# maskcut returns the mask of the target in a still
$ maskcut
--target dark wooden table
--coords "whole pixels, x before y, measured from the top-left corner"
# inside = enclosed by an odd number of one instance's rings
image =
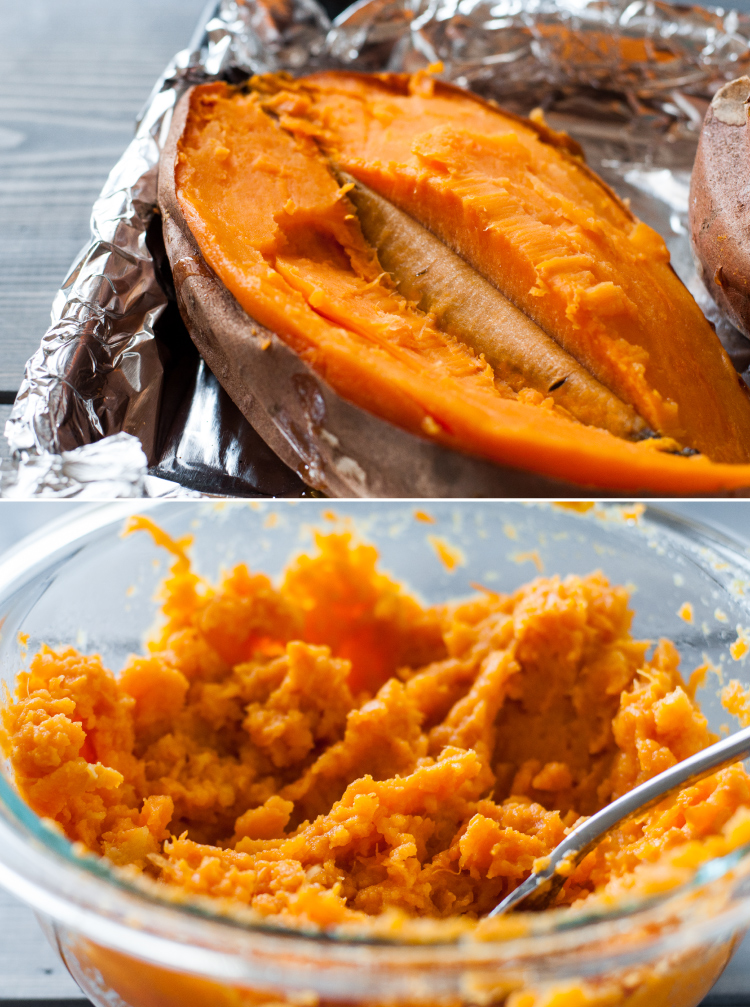
[[[205,4],[204,0],[0,0],[0,267],[0,434],[18,389],[26,361],[36,349],[48,324],[52,299],[77,252],[88,239],[90,209],[111,168],[133,135],[133,121],[161,71],[177,50],[186,46]],[[0,458],[8,442],[0,435]]]

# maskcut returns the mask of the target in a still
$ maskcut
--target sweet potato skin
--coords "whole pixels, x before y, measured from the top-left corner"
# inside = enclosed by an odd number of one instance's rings
[[[207,259],[246,310],[263,325],[281,335],[296,352],[350,400],[410,431],[426,430],[446,444],[471,443],[474,428],[493,427],[503,404],[489,368],[456,341],[439,333],[426,316],[418,315],[378,280],[380,269],[360,234],[355,214],[311,140],[294,140],[258,107],[252,96],[234,96],[225,84],[195,89],[176,167],[177,193],[181,208]]]
[[[322,72],[298,84],[311,103],[301,117],[318,125],[321,146],[338,165],[429,228],[515,303],[618,396],[632,404],[653,428],[722,462],[750,461],[750,397],[702,313],[669,265],[669,256],[661,236],[634,218],[613,193],[569,152],[559,149],[529,123],[525,124],[472,95],[439,82],[415,82],[402,75],[373,76],[348,72]],[[286,128],[295,130],[295,116],[278,96],[276,105]]]
[[[164,221],[165,244],[173,269],[182,262],[176,289],[178,304],[193,341],[215,375],[246,418],[281,459],[311,487],[331,497],[401,498],[562,497],[581,493],[580,485],[520,468],[503,467],[411,434],[352,404],[340,396],[279,337],[250,318],[231,293],[207,265],[164,182],[160,198],[162,208],[173,206]]]
[[[381,264],[388,271],[403,295],[434,316],[440,328],[457,336],[483,355],[496,373],[516,391],[529,387],[554,400],[582,423],[604,429],[620,437],[636,440],[648,435],[649,431],[641,417],[594,378],[550,337],[465,262],[414,220],[368,188],[343,173],[341,181],[354,186],[347,194],[356,207],[364,236],[378,249]]]
[[[718,91],[707,111],[702,128],[691,178],[689,216],[693,252],[706,288],[721,311],[746,337],[750,338],[750,243],[748,239],[747,166],[750,153],[750,133],[745,102],[750,95],[750,78],[743,77],[726,85]]]
[[[603,496],[608,492],[698,494],[737,492],[750,484],[750,467],[713,465],[705,458],[686,459],[665,455],[624,442],[605,433],[577,426],[574,440],[537,409],[510,410],[507,423],[470,442],[452,441],[457,451],[402,430],[341,398],[328,371],[323,375],[274,332],[264,328],[239,304],[224,278],[216,274],[210,245],[199,240],[182,212],[175,185],[175,163],[190,104],[190,92],[177,109],[162,160],[159,185],[167,249],[178,283],[178,297],[192,336],[224,386],[269,444],[311,484],[334,495],[549,496],[578,493],[584,488]]]

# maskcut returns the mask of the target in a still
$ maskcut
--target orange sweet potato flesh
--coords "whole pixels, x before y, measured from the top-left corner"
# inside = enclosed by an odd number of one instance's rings
[[[321,145],[343,168],[428,227],[556,339],[596,377],[639,411],[653,428],[722,461],[739,462],[749,459],[750,401],[729,360],[695,302],[669,265],[669,254],[661,237],[640,221],[579,160],[540,137],[536,130],[466,92],[419,77],[323,73],[307,79],[303,91],[312,104],[304,119],[319,122]],[[293,110],[281,120],[293,130]]]
[[[750,484],[750,467],[714,464],[705,456],[685,458],[655,450],[662,442],[631,443],[602,430],[582,424],[537,392],[518,395],[460,340],[438,329],[433,319],[404,300],[381,269],[376,252],[364,239],[354,210],[319,145],[334,142],[321,125],[330,114],[339,120],[338,154],[355,177],[363,176],[376,192],[384,189],[382,169],[365,172],[360,159],[339,148],[360,129],[362,102],[351,90],[382,85],[342,74],[332,84],[325,76],[308,85],[272,78],[244,93],[221,83],[195,88],[174,168],[179,206],[208,264],[251,317],[275,332],[344,398],[408,431],[503,464],[601,488],[681,493],[718,492]],[[721,355],[714,374],[721,396],[698,368],[691,378],[703,434],[682,444],[703,443],[712,430],[716,437],[707,454],[733,463],[748,458],[750,411],[732,370],[730,385],[723,378]],[[636,409],[665,433],[678,408],[643,382],[642,350],[620,339],[610,357],[609,378],[618,373],[616,363],[627,357],[631,386],[645,389]],[[628,217],[604,187],[595,185],[575,162],[575,168],[600,195],[601,213],[618,221]],[[456,201],[446,197],[445,220],[460,220]],[[574,163],[549,146],[566,172]],[[594,346],[595,339],[584,326],[580,341]],[[501,116],[468,99],[481,115]],[[704,387],[712,409],[699,408]],[[673,277],[675,288],[692,305],[688,295]],[[510,120],[519,133],[534,131]],[[549,283],[557,290],[557,279],[549,274]],[[337,106],[351,104],[346,116]],[[331,113],[326,102],[338,104]]]

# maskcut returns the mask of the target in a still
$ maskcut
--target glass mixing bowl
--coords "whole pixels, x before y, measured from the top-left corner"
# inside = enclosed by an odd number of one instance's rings
[[[750,855],[745,850],[705,866],[693,882],[659,899],[628,904],[600,914],[567,911],[534,915],[512,938],[500,941],[445,937],[366,940],[247,925],[206,905],[166,902],[116,872],[104,861],[83,853],[37,817],[17,796],[7,764],[0,775],[0,883],[35,908],[49,937],[88,997],[99,1007],[245,1007],[252,1005],[383,1004],[412,1007],[505,1004],[509,1007],[690,1007],[700,1002],[722,970],[750,919]],[[740,626],[750,626],[750,556],[732,539],[654,508],[598,505],[584,512],[551,505],[497,502],[431,503],[419,513],[411,503],[336,502],[310,500],[239,503],[124,502],[82,510],[20,544],[0,562],[0,674],[7,685],[41,644],[73,644],[86,652],[99,652],[107,666],[118,670],[129,653],[139,651],[156,615],[154,595],[170,561],[145,533],[122,538],[123,520],[131,513],[144,510],[173,536],[194,535],[193,557],[198,572],[212,578],[237,560],[274,576],[293,554],[309,546],[313,527],[333,528],[335,519],[348,522],[380,549],[382,567],[430,604],[467,594],[476,582],[509,592],[538,573],[583,573],[599,568],[613,581],[632,585],[636,637],[669,636],[680,649],[684,674],[709,659],[718,674],[708,675],[698,697],[714,731],[726,730],[729,718],[717,697],[721,675],[750,685],[748,664],[729,655]],[[677,615],[685,601],[692,604],[692,623]],[[453,556],[453,569],[438,557]]]

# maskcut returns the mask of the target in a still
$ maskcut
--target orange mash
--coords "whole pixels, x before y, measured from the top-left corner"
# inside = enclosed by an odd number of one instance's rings
[[[484,590],[469,599],[426,608],[376,568],[377,551],[343,532],[317,536],[317,553],[292,561],[279,584],[241,564],[214,587],[191,571],[187,540],[174,542],[144,519],[136,519],[177,557],[164,587],[163,624],[144,655],[131,658],[119,676],[72,648],[42,649],[19,676],[15,698],[5,697],[2,741],[22,795],[37,813],[57,822],[71,840],[180,893],[216,897],[287,925],[369,927],[379,915],[464,919],[469,929],[546,856],[582,816],[715,740],[680,671],[675,646],[664,639],[654,648],[632,638],[628,592],[601,575],[538,578],[508,596]],[[606,840],[571,873],[559,895],[560,905],[655,892],[686,881],[698,864],[750,840],[750,780],[740,763],[686,789]],[[727,703],[743,706],[735,683]]]

